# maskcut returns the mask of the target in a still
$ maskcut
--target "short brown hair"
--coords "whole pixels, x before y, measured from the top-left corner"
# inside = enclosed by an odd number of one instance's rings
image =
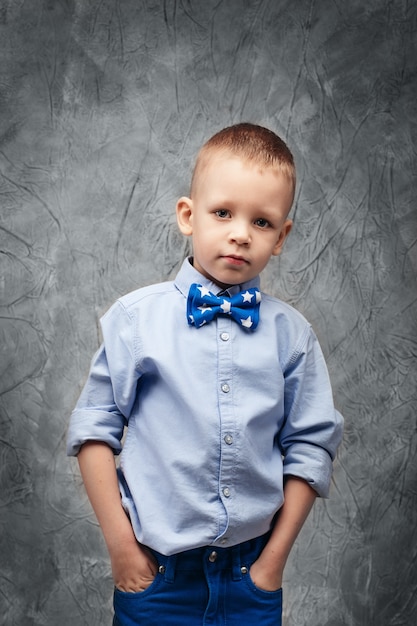
[[[215,152],[233,155],[255,163],[263,167],[279,167],[295,189],[296,176],[293,155],[284,141],[272,131],[264,127],[249,123],[240,123],[223,129],[210,138],[202,147],[198,153],[191,183],[191,195],[194,189],[197,176]]]

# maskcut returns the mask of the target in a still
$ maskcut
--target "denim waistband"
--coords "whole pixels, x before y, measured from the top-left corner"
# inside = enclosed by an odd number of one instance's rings
[[[264,535],[227,548],[219,548],[215,546],[206,546],[193,549],[182,552],[169,556],[163,555],[154,550],[151,550],[158,562],[160,573],[164,574],[166,580],[173,582],[176,572],[185,571],[191,572],[205,570],[209,565],[214,566],[218,569],[231,570],[233,575],[234,581],[240,579],[258,557],[266,544],[270,536],[270,531]]]

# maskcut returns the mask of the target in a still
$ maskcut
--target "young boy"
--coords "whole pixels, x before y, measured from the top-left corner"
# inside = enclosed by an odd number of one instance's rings
[[[190,625],[267,626],[281,624],[282,578],[286,559],[317,495],[327,497],[333,460],[342,435],[342,418],[334,408],[325,362],[311,326],[290,306],[259,291],[259,275],[271,256],[279,255],[293,223],[287,218],[294,198],[295,178],[293,158],[285,143],[270,130],[251,124],[239,124],[222,130],[205,144],[198,155],[189,197],[181,197],[176,206],[179,231],[192,238],[193,256],[185,260],[175,280],[137,290],[119,299],[102,319],[103,344],[94,359],[86,386],[72,415],[68,437],[68,454],[77,455],[86,489],[109,549],[114,580],[114,626]],[[121,452],[121,440],[126,425],[127,433],[117,472],[113,456]]]

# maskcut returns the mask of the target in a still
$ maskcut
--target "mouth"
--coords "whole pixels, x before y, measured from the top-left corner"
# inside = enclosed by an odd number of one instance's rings
[[[239,266],[247,264],[248,262],[244,257],[237,255],[225,255],[221,258],[229,264]]]

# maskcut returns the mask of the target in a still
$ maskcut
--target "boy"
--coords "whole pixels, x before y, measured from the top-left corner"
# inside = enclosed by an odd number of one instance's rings
[[[317,495],[327,496],[335,453],[342,435],[342,418],[334,408],[326,366],[315,336],[306,320],[288,305],[259,291],[259,275],[271,256],[279,255],[293,223],[287,218],[294,198],[295,176],[293,157],[284,142],[269,130],[250,124],[238,124],[217,133],[200,150],[192,180],[190,197],[181,197],[176,206],[179,231],[192,238],[193,256],[186,260],[174,281],[142,288],[119,299],[102,319],[103,344],[94,359],[87,384],[72,415],[68,437],[68,453],[78,457],[84,483],[108,547],[114,580],[114,626],[223,624],[244,626],[281,624],[282,578],[286,559]],[[115,467],[114,454],[119,454],[124,427],[128,427],[118,472]]]

